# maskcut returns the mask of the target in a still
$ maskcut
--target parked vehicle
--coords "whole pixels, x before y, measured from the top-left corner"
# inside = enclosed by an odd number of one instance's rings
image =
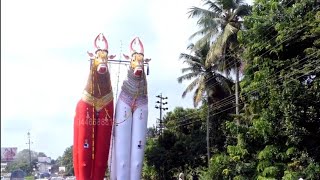
[[[68,178],[67,176],[65,180],[76,180],[76,177],[74,176],[69,176]]]
[[[10,180],[25,180],[26,173],[22,170],[20,169],[16,170],[15,170],[11,172]]]
[[[51,177],[50,180],[66,180],[62,177]]]

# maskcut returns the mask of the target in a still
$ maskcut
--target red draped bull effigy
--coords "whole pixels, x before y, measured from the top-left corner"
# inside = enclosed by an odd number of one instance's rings
[[[124,80],[119,97],[117,101],[114,120],[116,125],[112,128],[114,132],[112,138],[113,143],[112,148],[110,164],[111,164],[110,172],[111,180],[140,180],[141,176],[146,138],[148,114],[148,104],[147,87],[146,74],[144,70],[144,65],[148,63],[150,59],[144,59],[144,48],[142,43],[139,38],[134,38],[130,44],[130,52],[131,57],[124,55],[127,60],[131,58],[129,67],[126,80]]]
[[[113,100],[113,95],[109,71],[108,68],[108,59],[111,59],[115,56],[108,56],[108,43],[106,38],[101,34],[99,34],[94,41],[95,53],[88,53],[90,57],[90,70],[88,79],[81,98],[78,103],[76,108],[76,112],[74,120],[74,132],[73,155],[74,172],[77,180],[103,180],[106,171],[110,145],[110,138],[113,125],[113,113],[114,109]]]

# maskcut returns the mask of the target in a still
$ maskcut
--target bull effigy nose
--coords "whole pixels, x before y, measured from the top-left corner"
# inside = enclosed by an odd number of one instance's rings
[[[107,71],[107,66],[104,64],[99,64],[97,68],[98,73],[101,74],[105,74]]]
[[[136,76],[140,76],[138,77],[142,76],[142,72],[144,72],[140,69],[136,69],[135,71],[134,69],[134,75]]]

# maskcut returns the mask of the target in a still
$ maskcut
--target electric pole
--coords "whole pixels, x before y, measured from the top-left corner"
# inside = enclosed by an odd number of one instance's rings
[[[158,120],[160,121],[158,122],[159,124],[157,128],[158,134],[159,135],[163,133],[164,124],[163,126],[162,111],[163,110],[168,110],[168,108],[164,108],[163,106],[169,103],[165,102],[162,101],[169,98],[167,97],[163,97],[162,94],[161,92],[161,94],[156,96],[156,97],[160,99],[160,100],[155,103],[159,104],[159,106],[157,105],[156,104],[155,108],[160,110],[160,118]]]
[[[32,169],[33,165],[32,167],[31,156],[31,151],[30,147],[31,143],[30,138],[30,132],[27,133],[28,137],[28,143],[25,143],[29,145],[29,156],[30,168],[32,172],[33,167]]]

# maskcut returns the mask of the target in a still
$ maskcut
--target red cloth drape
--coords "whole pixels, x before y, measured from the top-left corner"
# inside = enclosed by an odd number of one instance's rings
[[[110,138],[112,129],[113,119],[113,100],[107,104],[98,112],[94,110],[93,106],[87,103],[82,100],[80,100],[77,105],[76,110],[76,114],[74,120],[74,135],[73,154],[74,172],[77,180],[103,180],[107,167],[108,155],[109,157]],[[91,156],[94,154],[94,157]]]

